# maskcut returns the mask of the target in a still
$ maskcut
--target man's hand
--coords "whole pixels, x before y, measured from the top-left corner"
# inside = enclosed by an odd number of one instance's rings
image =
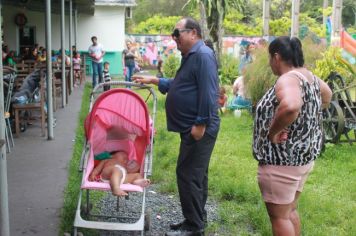
[[[197,141],[201,139],[204,135],[206,126],[204,125],[194,125],[193,127],[192,125],[191,133],[192,137]]]
[[[134,82],[144,84],[153,84],[158,85],[159,79],[157,77],[150,75],[146,75],[134,74],[131,78]]]

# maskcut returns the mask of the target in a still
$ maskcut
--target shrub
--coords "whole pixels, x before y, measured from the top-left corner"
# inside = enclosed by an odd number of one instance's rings
[[[302,42],[302,46],[305,64],[305,67],[309,69],[309,70],[313,70],[315,67],[316,61],[322,58],[322,52],[326,50],[326,46],[325,45],[321,43],[317,44],[313,42],[313,37],[312,35],[308,35]]]
[[[253,105],[256,105],[257,103],[267,91],[268,89],[272,87],[275,82],[277,78],[273,73],[269,65],[268,49],[267,51],[266,48],[257,48],[254,53],[254,60],[247,68],[244,80],[246,87],[247,96],[252,100]],[[317,61],[323,56],[321,52],[325,50],[325,46],[321,44],[314,43],[311,37],[307,37],[302,41],[305,65],[309,70],[313,70]]]
[[[246,71],[244,78],[244,84],[245,82],[247,96],[251,99],[253,105],[256,105],[258,102],[267,91],[268,89],[272,87],[276,80],[276,76],[274,76],[272,71],[269,65],[269,60],[267,50],[264,48],[257,48],[254,52],[254,59],[252,63],[247,66]]]
[[[331,72],[336,72],[342,76],[345,80],[347,84],[349,84],[353,81],[355,81],[356,73],[355,66],[353,66],[341,57],[341,49],[337,47],[329,47],[322,55],[321,59],[317,60],[315,69],[312,71],[320,78],[324,80],[329,76]]]
[[[223,54],[220,61],[221,67],[219,72],[220,76],[220,82],[221,84],[225,84],[232,85],[234,81],[238,75],[238,69],[239,61],[235,57],[230,54]]]
[[[166,59],[163,64],[163,69],[164,77],[169,78],[174,78],[177,71],[180,65],[180,60],[174,54],[170,54]]]

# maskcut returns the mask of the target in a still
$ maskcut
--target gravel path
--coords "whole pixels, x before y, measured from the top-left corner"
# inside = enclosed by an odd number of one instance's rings
[[[164,235],[165,232],[169,230],[169,224],[183,220],[178,196],[158,193],[156,185],[151,185],[146,192],[146,213],[148,208],[151,212],[150,214],[151,220],[151,236],[159,236]],[[128,200],[120,199],[118,215],[138,218],[140,216],[140,212],[142,200],[142,193],[131,193]],[[101,214],[113,214],[117,207],[117,198],[108,193],[108,195],[103,198],[99,204]],[[208,219],[210,223],[218,220],[217,209],[217,203],[208,199],[206,207],[208,214]],[[101,231],[100,236],[118,236],[135,235],[133,232],[117,231]],[[130,219],[125,221],[130,223]],[[120,222],[125,222],[121,220]]]

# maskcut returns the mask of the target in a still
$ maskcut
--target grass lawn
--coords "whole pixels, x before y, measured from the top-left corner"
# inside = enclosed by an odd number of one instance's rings
[[[241,118],[236,118],[231,114],[226,114],[222,116],[221,128],[211,160],[209,172],[209,191],[210,197],[216,199],[219,203],[219,210],[220,220],[209,225],[208,231],[212,236],[214,232],[218,235],[271,235],[271,229],[265,206],[261,199],[256,179],[257,163],[252,157],[251,148],[253,122],[249,113],[243,112]],[[302,221],[302,235],[356,235],[356,146],[344,145],[327,145],[326,151],[316,162],[314,170],[310,176],[300,200],[299,211]],[[152,182],[160,184],[160,192],[177,193],[175,174],[175,168],[179,143],[179,135],[166,131],[166,121],[164,109],[164,96],[157,93],[159,97],[156,124],[157,133],[155,138],[153,171]],[[83,133],[82,122],[88,110],[89,85],[84,94],[82,111],[77,132],[77,136],[72,160],[70,164],[70,175],[67,188],[65,192],[64,207],[62,213],[61,235],[65,232],[70,232],[73,222],[79,189],[81,177],[77,170],[83,141]]]

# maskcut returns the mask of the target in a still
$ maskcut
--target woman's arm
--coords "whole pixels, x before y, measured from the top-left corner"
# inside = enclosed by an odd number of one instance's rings
[[[317,80],[319,80],[321,95],[322,103],[322,107],[323,109],[328,107],[330,103],[332,95],[332,92],[330,88],[323,80],[319,79]]]
[[[282,76],[277,82],[275,86],[275,91],[277,99],[280,102],[276,109],[275,114],[271,123],[269,133],[269,138],[272,142],[277,143],[284,141],[286,138],[285,133],[287,127],[295,121],[298,116],[303,103],[300,85],[298,78],[284,77]]]

